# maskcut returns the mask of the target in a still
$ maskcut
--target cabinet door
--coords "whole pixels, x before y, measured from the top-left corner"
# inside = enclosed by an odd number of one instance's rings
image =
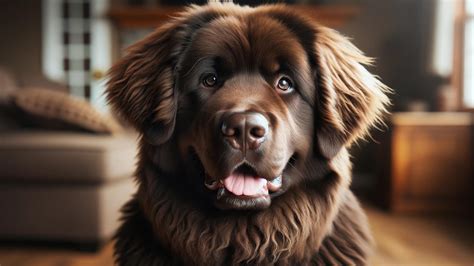
[[[419,210],[442,210],[461,209],[465,208],[470,199],[473,187],[472,164],[472,139],[470,126],[398,126],[393,131],[392,145],[393,149],[392,166],[392,178],[393,186],[392,207],[396,210],[402,211]]]

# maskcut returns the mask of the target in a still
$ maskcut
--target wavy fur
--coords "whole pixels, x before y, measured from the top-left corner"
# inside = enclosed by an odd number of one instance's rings
[[[390,90],[363,67],[373,62],[340,34],[317,24],[288,10],[285,6],[266,6],[254,8],[215,4],[203,7],[193,6],[129,49],[129,53],[111,69],[107,97],[114,109],[132,123],[142,135],[136,175],[139,187],[135,196],[123,209],[123,223],[116,235],[115,254],[117,265],[222,265],[227,264],[276,265],[366,265],[372,242],[366,218],[349,188],[351,177],[351,165],[347,148],[356,140],[365,136],[370,126],[380,120],[389,102],[386,94]],[[307,54],[307,64],[313,65],[312,78],[314,99],[310,99],[314,108],[315,151],[309,153],[297,170],[302,181],[274,200],[269,208],[261,211],[229,211],[224,213],[206,207],[193,197],[177,188],[175,170],[187,166],[176,160],[180,145],[174,137],[176,118],[180,113],[180,94],[176,87],[176,74],[182,63],[182,55],[188,52],[188,45],[195,40],[195,32],[214,20],[229,21],[237,27],[252,15],[267,17],[288,28],[297,38]]]

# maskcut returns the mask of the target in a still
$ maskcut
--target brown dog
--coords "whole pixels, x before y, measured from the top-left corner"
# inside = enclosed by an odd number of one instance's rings
[[[365,264],[371,243],[366,218],[350,190],[351,168],[347,147],[366,134],[368,127],[377,121],[388,103],[385,93],[389,90],[362,66],[372,62],[345,38],[333,30],[318,25],[283,6],[265,6],[254,8],[217,4],[201,7],[194,6],[130,48],[129,53],[111,69],[107,93],[108,99],[116,111],[133,124],[141,133],[138,169],[136,173],[139,189],[134,197],[124,208],[123,224],[116,235],[115,255],[118,265],[150,265],[175,264],[210,265],[233,264]]]

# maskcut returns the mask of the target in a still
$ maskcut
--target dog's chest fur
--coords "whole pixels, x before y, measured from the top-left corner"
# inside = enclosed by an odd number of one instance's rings
[[[295,188],[274,202],[269,209],[261,212],[233,213],[222,215],[197,209],[192,203],[181,198],[171,189],[163,184],[150,165],[143,167],[142,180],[148,180],[145,186],[141,186],[135,198],[129,205],[129,209],[125,211],[125,222],[117,235],[116,253],[119,260],[130,260],[130,250],[137,252],[152,252],[146,256],[150,261],[198,265],[247,264],[263,265],[274,264],[312,264],[319,259],[324,261],[360,263],[364,263],[366,254],[370,247],[370,235],[366,226],[365,217],[359,207],[357,202],[345,185],[344,178],[334,172],[317,187],[303,187]],[[146,229],[147,241],[140,239],[140,233],[129,231]],[[320,252],[329,248],[331,253]],[[139,239],[135,244],[131,239]],[[140,241],[147,242],[140,245]]]

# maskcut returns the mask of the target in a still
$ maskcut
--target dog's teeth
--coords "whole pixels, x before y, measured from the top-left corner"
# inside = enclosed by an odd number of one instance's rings
[[[217,188],[218,186],[218,182],[215,180],[210,180],[212,181],[207,181],[206,180],[205,185],[208,189],[213,190]]]
[[[217,191],[217,199],[219,200],[225,193],[225,189],[226,188],[222,187]]]
[[[271,183],[275,186],[281,186],[281,175],[276,177],[274,177],[276,178],[269,182]]]
[[[282,185],[282,177],[281,175],[270,181],[267,182],[267,186],[268,190],[273,191],[273,192],[279,190]]]
[[[275,179],[271,181],[271,183],[278,186],[281,185],[282,181],[282,179],[281,175],[275,178]]]

